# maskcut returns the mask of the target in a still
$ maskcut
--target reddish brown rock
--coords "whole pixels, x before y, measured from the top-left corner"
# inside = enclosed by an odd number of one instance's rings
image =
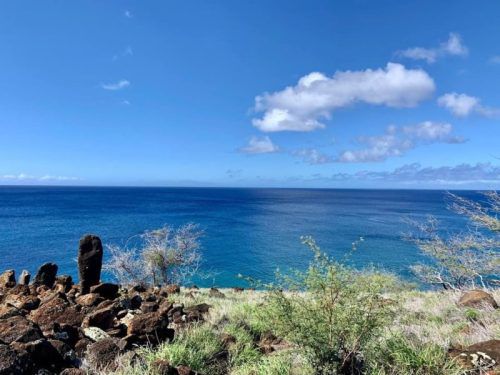
[[[78,255],[78,263],[80,283],[81,293],[85,294],[89,292],[92,286],[99,284],[101,272],[102,264],[103,250],[101,241],[99,237],[92,235],[86,235],[80,239]]]
[[[158,311],[159,307],[159,305],[155,302],[144,302],[146,303],[142,303],[140,308],[143,313],[148,313]]]
[[[101,370],[113,370],[116,368],[116,364],[115,360],[120,352],[120,350],[116,343],[114,339],[109,338],[101,340],[88,346],[87,351],[87,359],[96,369]]]
[[[91,287],[90,290],[91,293],[95,293],[101,296],[102,298],[111,300],[116,298],[118,296],[118,292],[119,288],[118,285],[110,283],[101,283],[99,284]]]
[[[31,341],[37,340],[43,337],[42,333],[39,327],[35,324],[22,316],[14,316],[0,321],[0,342],[3,342],[9,344],[15,341],[25,343]]]
[[[57,277],[56,276],[55,285],[55,290],[59,292],[63,292],[66,293],[70,291],[73,285],[72,277],[68,275],[62,275]]]
[[[9,318],[13,316],[21,315],[21,311],[17,308],[15,306],[4,304],[0,304],[0,320],[3,320]]]
[[[166,286],[161,289],[167,293],[167,295],[175,294],[179,294],[180,292],[180,286],[175,284],[170,284]]]
[[[479,308],[482,307],[486,307],[499,308],[497,303],[492,295],[482,290],[472,290],[467,292],[466,292],[461,296],[459,301],[457,305],[462,306]]]
[[[113,325],[115,315],[114,312],[114,306],[109,306],[96,310],[85,317],[82,324],[83,327],[98,327],[104,330],[111,328]]]
[[[42,331],[52,331],[55,323],[64,324],[69,324],[75,326],[80,326],[85,316],[78,310],[76,306],[71,306],[63,294],[56,294],[43,301],[38,309],[34,310],[30,313],[30,318],[41,327]]]
[[[225,294],[220,291],[216,288],[211,288],[209,292],[209,296],[212,297],[217,298],[221,298],[221,299],[226,297]]]
[[[156,312],[152,312],[154,313],[139,314],[133,317],[128,326],[127,335],[136,335],[142,342],[149,342],[153,344],[157,344],[164,341],[173,339],[173,330],[167,328],[168,326],[168,318],[160,315]]]
[[[15,286],[16,285],[15,276],[15,271],[13,270],[8,270],[1,274],[0,277],[0,288],[11,288]]]
[[[93,293],[88,293],[90,294],[81,295],[76,298],[76,303],[82,306],[88,307],[92,306],[96,306],[103,301],[103,298],[98,295],[99,294]]]
[[[500,364],[500,339],[494,339],[474,344],[468,347],[467,350],[473,352],[482,352],[486,354],[496,361],[497,364]]]

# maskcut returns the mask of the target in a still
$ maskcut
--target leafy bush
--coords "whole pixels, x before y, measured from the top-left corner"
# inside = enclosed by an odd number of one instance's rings
[[[302,348],[317,374],[330,374],[334,373],[349,374],[361,373],[363,365],[363,351],[367,344],[376,337],[391,320],[393,315],[392,302],[382,297],[382,293],[390,289],[394,284],[394,277],[376,272],[359,272],[333,260],[323,253],[312,238],[306,236],[302,242],[310,248],[315,256],[306,272],[296,271],[293,276],[278,276],[279,284],[271,289],[265,317],[274,328],[275,333]]]
[[[370,366],[371,367],[370,374],[377,375],[398,375],[402,374],[409,375],[454,375],[463,374],[463,370],[453,360],[449,359],[445,350],[440,346],[428,343],[421,343],[416,339],[412,339],[402,336],[394,336],[384,341],[381,345],[374,348],[374,353],[370,357],[371,361]]]
[[[121,284],[149,284],[154,285],[180,282],[191,276],[197,271],[201,258],[199,251],[200,244],[199,240],[202,233],[195,224],[187,224],[176,229],[168,226],[156,230],[148,231],[132,240],[139,240],[140,248],[135,247],[108,245],[108,249],[111,255],[109,261],[104,265],[104,269],[112,273]]]

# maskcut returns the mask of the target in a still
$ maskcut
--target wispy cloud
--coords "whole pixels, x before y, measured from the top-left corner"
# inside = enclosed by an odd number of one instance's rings
[[[257,154],[274,153],[279,151],[279,147],[271,141],[270,137],[266,136],[259,137],[253,136],[249,141],[248,145],[239,149],[239,151],[244,153],[251,154]]]
[[[131,83],[127,80],[120,80],[120,81],[113,83],[102,83],[101,86],[103,89],[108,90],[114,91],[123,89],[130,86]]]
[[[489,60],[490,63],[495,64],[500,64],[500,55],[496,55],[498,56],[492,56]]]
[[[500,183],[500,166],[495,166],[490,163],[466,164],[462,164],[455,166],[427,167],[423,167],[418,163],[408,164],[390,171],[371,171],[365,170],[354,173],[338,173],[331,176],[330,179],[336,181],[382,181],[386,182],[389,181],[411,183],[428,183],[454,185],[461,185],[475,183]]]
[[[333,162],[334,160],[332,157],[314,148],[305,148],[303,149],[295,150],[291,152],[292,155],[301,158],[303,162],[313,165],[324,164]]]
[[[0,175],[0,182],[15,183],[34,183],[41,182],[39,183],[62,182],[71,182],[82,181],[82,179],[78,177],[69,176],[65,176],[51,175],[47,174],[42,176],[36,176],[24,173],[17,174],[10,174]]]
[[[288,87],[283,90],[272,93],[265,93],[255,98],[255,112],[263,112],[262,118],[255,118],[251,121],[255,127],[264,132],[295,131],[304,132],[326,127],[323,120],[330,118],[334,110],[352,105],[358,102],[391,107],[413,107],[423,100],[431,96],[435,89],[434,81],[426,72],[420,69],[406,69],[402,64],[388,63],[384,69],[369,69],[361,71],[338,71],[332,77],[328,77],[318,72],[311,73],[301,78],[295,86]]]
[[[460,35],[456,33],[450,33],[448,40],[442,43],[438,47],[432,48],[414,47],[397,52],[397,55],[416,60],[423,60],[430,64],[436,62],[439,58],[447,56],[464,56],[468,55],[468,48],[463,43]]]
[[[447,109],[453,114],[458,117],[465,117],[473,113],[489,117],[499,114],[500,110],[493,108],[484,106],[480,103],[480,99],[476,97],[464,94],[460,94],[454,92],[445,94],[438,98],[438,105]]]
[[[336,162],[349,163],[374,162],[383,161],[391,157],[398,157],[421,145],[437,143],[444,143],[453,144],[462,143],[466,141],[465,139],[452,135],[453,128],[451,124],[427,121],[415,125],[399,127],[390,125],[382,135],[358,137],[357,142],[364,147],[359,149],[343,151],[335,160]]]
[[[113,61],[115,61],[119,59],[121,57],[133,56],[134,54],[133,50],[131,46],[127,46],[121,53],[113,55]]]
[[[226,175],[231,179],[240,178],[242,173],[242,170],[240,169],[230,169],[226,170]]]
[[[129,10],[125,10],[124,13],[123,13],[126,18],[133,18],[133,15],[131,11]]]

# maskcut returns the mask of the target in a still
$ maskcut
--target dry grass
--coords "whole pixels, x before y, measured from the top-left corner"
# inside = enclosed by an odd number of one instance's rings
[[[464,346],[481,341],[500,337],[500,310],[486,309],[478,310],[456,306],[461,294],[454,292],[446,292],[402,291],[387,297],[397,302],[397,318],[386,331],[386,336],[401,335],[419,342],[438,345],[444,353],[452,346]],[[256,314],[265,300],[266,292],[247,290],[238,293],[230,289],[220,289],[227,298],[210,298],[209,289],[192,290],[183,288],[181,294],[174,296],[175,301],[188,306],[200,303],[209,303],[212,307],[203,324],[197,325],[195,329],[208,329],[217,336],[243,323],[255,332],[262,332],[270,328]],[[247,375],[313,374],[311,368],[305,363],[299,349],[295,348],[267,355],[256,354],[250,347],[234,354],[240,356],[237,365],[230,366],[229,373],[235,375]],[[166,359],[171,352],[176,350],[173,344],[165,344],[154,350],[143,350],[143,355],[146,360],[142,365],[131,365],[126,359],[121,362],[120,367],[114,374],[155,374],[150,364],[155,358]],[[178,335],[189,334],[190,328],[176,327]],[[500,289],[492,292],[496,300],[500,302]]]

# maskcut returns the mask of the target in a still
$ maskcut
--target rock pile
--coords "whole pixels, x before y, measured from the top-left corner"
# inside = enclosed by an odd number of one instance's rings
[[[30,275],[24,270],[16,284],[15,271],[9,270],[0,275],[0,374],[83,374],[90,370],[114,369],[116,357],[141,345],[156,345],[173,339],[175,325],[203,320],[203,314],[207,312],[210,306],[203,304],[187,308],[169,301],[168,296],[179,291],[179,287],[170,285],[160,288],[149,289],[140,286],[124,289],[115,284],[100,282],[102,262],[102,244],[97,236],[88,235],[81,239],[78,255],[80,282],[75,284],[70,276],[57,275],[57,265],[52,263],[42,264],[31,285],[29,283]],[[168,373],[176,374],[180,371],[189,374],[184,367],[180,370],[171,367]]]

